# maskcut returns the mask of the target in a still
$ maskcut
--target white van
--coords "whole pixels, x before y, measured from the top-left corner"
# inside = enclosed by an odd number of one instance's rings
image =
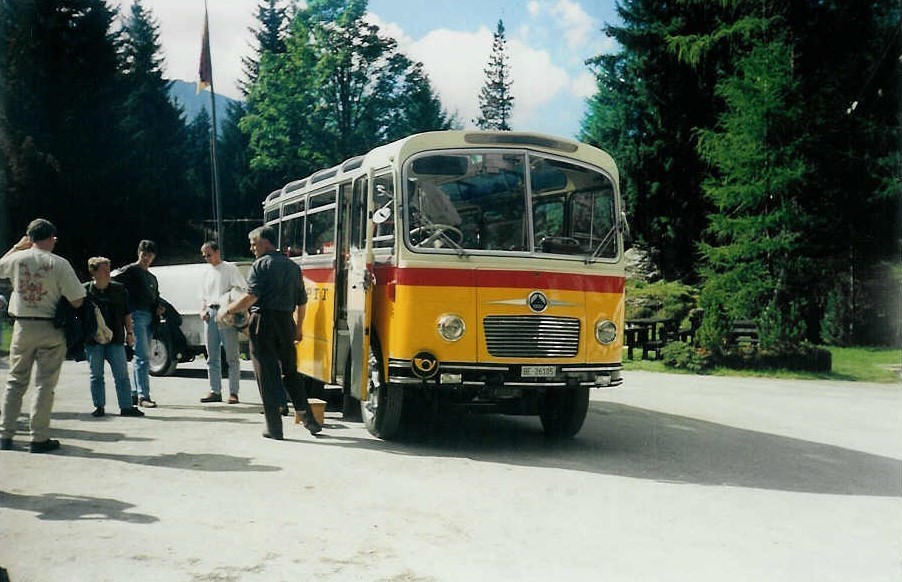
[[[204,325],[201,316],[201,288],[204,270],[209,266],[205,263],[150,267],[150,272],[154,274],[158,280],[160,296],[176,313],[167,308],[160,325],[155,326],[149,360],[150,373],[155,376],[172,375],[178,364],[192,361],[200,354],[206,358],[205,335]],[[235,262],[239,269],[246,276],[252,262]],[[247,354],[247,336],[240,333],[241,352]]]

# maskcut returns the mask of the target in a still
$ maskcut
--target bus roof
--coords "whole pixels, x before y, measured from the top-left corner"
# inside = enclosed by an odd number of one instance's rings
[[[429,149],[457,149],[465,147],[498,148],[522,148],[570,157],[596,164],[610,174],[615,183],[619,183],[619,174],[613,158],[606,152],[593,146],[569,139],[528,132],[459,130],[449,130],[418,133],[375,148],[363,155],[352,157],[333,167],[321,169],[309,176],[288,183],[280,190],[275,191],[266,198],[264,204],[275,201],[280,196],[337,176],[352,178],[361,173],[365,167],[382,168],[393,164],[398,160],[404,160],[412,154]]]

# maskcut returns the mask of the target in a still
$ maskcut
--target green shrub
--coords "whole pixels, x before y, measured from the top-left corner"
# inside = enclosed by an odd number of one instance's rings
[[[653,283],[630,279],[627,283],[626,294],[626,317],[630,319],[635,318],[664,317],[683,321],[691,310],[697,306],[698,298],[698,290],[691,286],[685,285],[678,281],[657,281]]]
[[[830,372],[832,367],[832,354],[828,349],[807,343],[802,343],[794,347],[781,350],[764,349],[755,347],[736,350],[721,354],[716,359],[716,364],[735,369],[779,369],[814,372]]]
[[[678,369],[682,369],[696,373],[701,373],[707,371],[711,366],[710,358],[705,351],[694,348],[691,344],[680,341],[676,341],[668,344],[662,348],[661,353],[662,360],[666,366]]]

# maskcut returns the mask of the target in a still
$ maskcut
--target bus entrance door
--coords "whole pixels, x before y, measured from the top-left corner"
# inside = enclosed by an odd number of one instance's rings
[[[372,183],[372,175],[357,180],[353,188],[351,206],[350,243],[348,249],[346,293],[347,322],[350,346],[345,374],[349,376],[345,381],[350,390],[350,396],[364,403],[368,396],[368,378],[371,350],[370,344],[373,276],[372,230],[369,226],[373,210]]]

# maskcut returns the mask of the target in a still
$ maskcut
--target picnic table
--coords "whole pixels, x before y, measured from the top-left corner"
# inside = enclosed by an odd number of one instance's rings
[[[633,360],[634,349],[638,347],[642,349],[642,359],[648,359],[651,352],[653,352],[657,360],[660,356],[660,351],[666,343],[676,340],[679,322],[671,318],[663,317],[651,317],[649,318],[634,318],[625,320],[626,327],[624,331],[625,343],[627,347],[627,357]]]

